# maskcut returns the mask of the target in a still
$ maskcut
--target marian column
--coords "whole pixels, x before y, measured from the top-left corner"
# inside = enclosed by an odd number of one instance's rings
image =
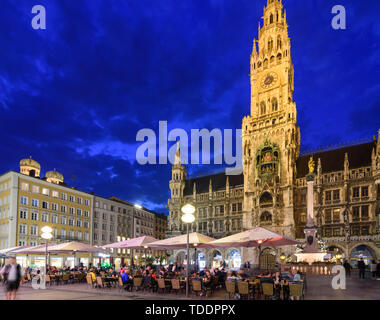
[[[319,252],[317,245],[316,232],[317,234],[317,227],[314,221],[314,180],[315,176],[314,171],[314,162],[311,156],[308,164],[309,168],[309,172],[306,177],[307,183],[307,224],[304,229],[305,236],[306,240],[306,245],[304,249],[304,253],[314,253]]]

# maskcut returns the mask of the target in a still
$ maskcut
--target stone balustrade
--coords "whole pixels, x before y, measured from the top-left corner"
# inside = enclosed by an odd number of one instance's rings
[[[310,265],[302,264],[281,264],[281,271],[289,271],[293,270],[293,269],[309,275],[331,275],[331,271],[334,265],[332,264],[326,264],[322,263],[320,264],[314,264]]]

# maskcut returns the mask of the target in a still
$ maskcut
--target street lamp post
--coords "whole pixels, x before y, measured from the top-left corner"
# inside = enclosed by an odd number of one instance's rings
[[[187,274],[186,281],[186,297],[188,297],[189,293],[189,224],[193,223],[195,219],[195,216],[193,215],[195,211],[195,207],[194,206],[190,204],[185,204],[181,209],[181,210],[183,214],[181,218],[182,222],[186,224],[187,236],[187,254],[186,265],[187,269],[186,276]]]
[[[51,227],[47,226],[46,226],[41,229],[42,232],[41,237],[46,240],[45,255],[45,273],[47,273],[48,263],[47,258],[48,260],[48,244],[49,240],[53,237],[52,232],[53,231]]]

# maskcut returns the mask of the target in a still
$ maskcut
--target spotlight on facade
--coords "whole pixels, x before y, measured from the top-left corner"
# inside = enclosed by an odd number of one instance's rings
[[[142,206],[138,204],[134,204],[134,207],[140,209],[142,209]]]

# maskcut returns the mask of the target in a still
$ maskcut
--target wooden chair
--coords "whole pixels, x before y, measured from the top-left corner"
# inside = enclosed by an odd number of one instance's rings
[[[165,279],[161,278],[159,278],[158,280],[157,278],[158,289],[157,293],[158,292],[161,290],[161,292],[165,293],[167,289],[168,290],[170,291],[170,285],[165,283]]]
[[[45,284],[49,284],[49,286],[51,286],[51,282],[50,275],[45,275]]]
[[[172,287],[171,290],[177,294],[178,294],[178,292],[182,290],[182,286],[181,288],[179,279],[171,279],[171,283]]]
[[[142,282],[142,278],[140,277],[136,278],[135,276],[133,279],[133,288],[137,291],[141,289]]]
[[[103,289],[105,288],[103,278],[99,276],[97,278],[96,276],[96,281],[97,287]]]
[[[228,294],[229,299],[231,299],[231,294],[232,296],[232,298],[235,294],[236,290],[236,283],[233,281],[227,281],[225,282],[226,294]]]
[[[299,283],[295,284],[289,284],[290,297],[299,297],[303,299],[304,299],[304,284],[302,283]]]
[[[68,284],[70,279],[70,275],[68,274],[64,274],[62,277],[62,281],[66,284]]]
[[[262,291],[265,299],[269,298],[268,297],[272,298],[274,294],[274,288],[272,283],[263,283],[261,284],[262,288]]]
[[[199,280],[192,280],[192,291],[197,297],[198,293],[201,293],[202,292],[201,281]]]
[[[240,281],[237,283],[238,287],[238,293],[242,296],[247,298],[248,300],[250,295],[251,296],[253,297],[253,289],[250,289],[249,287],[249,283],[245,281]]]

